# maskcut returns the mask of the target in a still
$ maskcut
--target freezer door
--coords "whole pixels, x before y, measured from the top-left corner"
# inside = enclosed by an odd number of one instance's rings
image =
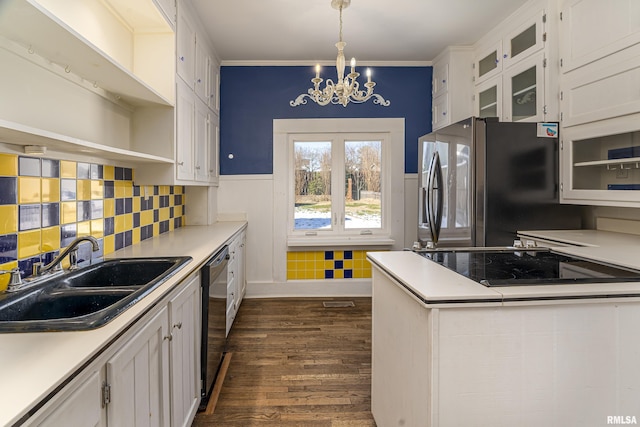
[[[450,126],[428,135],[419,139],[420,156],[419,161],[419,209],[418,240],[423,247],[433,240],[429,228],[437,228],[437,224],[432,223],[440,220],[440,233],[436,243],[440,246],[470,246],[472,242],[473,205],[472,201],[473,175],[472,138],[471,121],[464,121]],[[437,151],[439,157],[441,172],[441,182],[435,177],[436,172],[430,169],[430,165],[435,165],[433,158]],[[434,195],[441,189],[441,197]],[[441,188],[434,188],[434,182]]]

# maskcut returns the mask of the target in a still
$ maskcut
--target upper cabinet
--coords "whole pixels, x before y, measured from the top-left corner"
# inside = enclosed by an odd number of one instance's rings
[[[473,86],[470,73],[472,58],[472,49],[468,47],[449,47],[434,60],[433,67],[432,92],[432,129],[434,130],[466,118],[472,114],[471,107],[471,101],[473,90]]]
[[[567,72],[608,56],[640,42],[640,3],[636,0],[613,0],[609,1],[595,0],[563,0],[561,10],[561,31],[562,71]]]
[[[561,8],[560,33],[562,42],[560,46],[560,99],[562,148],[560,153],[562,171],[561,200],[566,203],[636,207],[640,207],[640,92],[640,3],[636,0],[617,0],[613,2],[603,2],[599,0],[565,0]]]
[[[488,35],[476,45],[473,63],[473,78],[475,85],[473,97],[473,114],[480,117],[497,117],[503,121],[536,121],[549,120],[546,107],[547,99],[553,101],[546,84],[549,49],[547,49],[547,9],[540,9],[541,4],[537,4],[538,8],[529,7],[519,11],[508,19],[492,33]]]

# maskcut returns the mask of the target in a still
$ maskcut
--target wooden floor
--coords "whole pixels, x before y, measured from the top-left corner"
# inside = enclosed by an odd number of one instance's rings
[[[371,364],[371,298],[318,299],[247,299],[243,301],[229,339],[229,351],[233,353],[228,371],[214,413],[210,415],[197,414],[193,427],[234,426],[272,426],[285,427],[294,426],[309,427],[376,426],[370,411]],[[324,308],[323,301],[354,301],[356,307]]]

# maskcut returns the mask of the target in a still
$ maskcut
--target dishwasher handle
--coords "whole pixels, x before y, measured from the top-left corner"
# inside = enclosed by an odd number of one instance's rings
[[[230,257],[228,250],[228,246],[225,245],[222,249],[215,254],[204,266],[209,270],[209,275],[211,279],[215,278],[222,269],[224,269]]]

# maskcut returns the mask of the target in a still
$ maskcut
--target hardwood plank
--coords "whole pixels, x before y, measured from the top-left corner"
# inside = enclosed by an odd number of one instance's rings
[[[234,353],[213,414],[199,413],[193,423],[195,427],[226,426],[331,427],[376,426],[370,411],[371,363],[371,298],[347,298],[355,303],[355,307],[324,308],[322,301],[341,300],[337,298],[290,298],[286,299],[251,299],[243,301],[228,341],[228,351]]]

